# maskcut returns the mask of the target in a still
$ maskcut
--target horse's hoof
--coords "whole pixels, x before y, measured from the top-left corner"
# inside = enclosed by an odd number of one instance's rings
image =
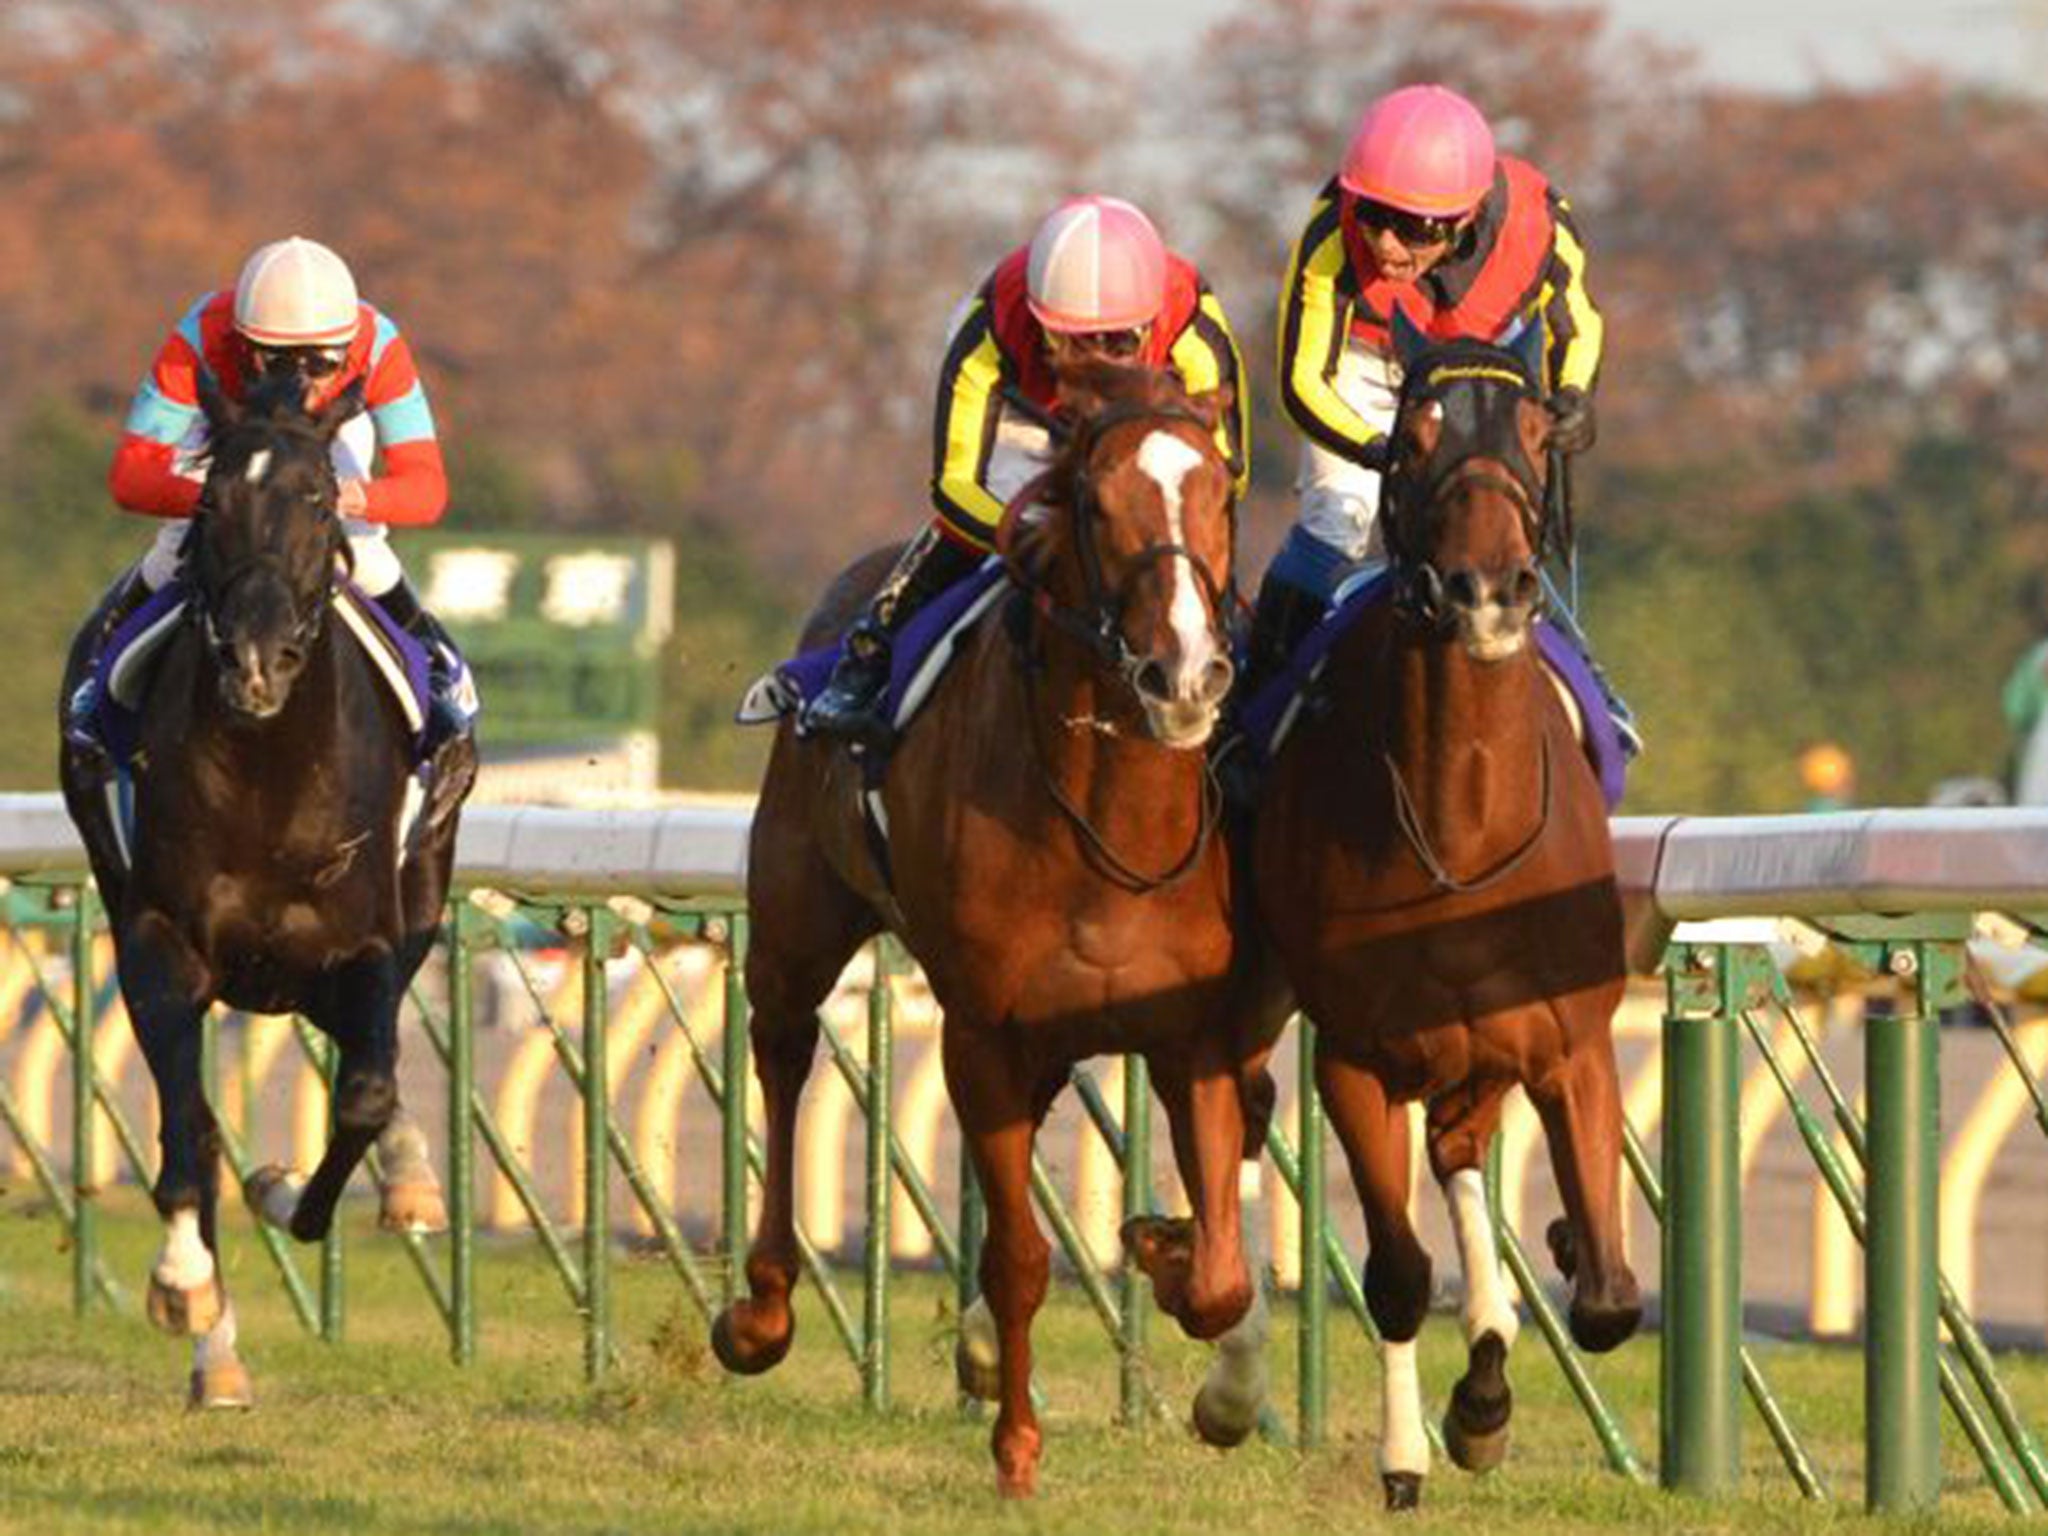
[[[1000,1394],[999,1358],[979,1349],[964,1334],[956,1342],[954,1356],[956,1381],[960,1391],[971,1398],[985,1402],[996,1402]]]
[[[1385,1508],[1390,1512],[1407,1512],[1419,1509],[1423,1478],[1423,1474],[1410,1472],[1387,1472],[1382,1474]]]
[[[266,1164],[252,1171],[243,1182],[243,1196],[248,1209],[258,1220],[276,1228],[289,1229],[298,1201],[301,1186],[296,1174],[276,1164]]]
[[[1203,1442],[1218,1449],[1228,1450],[1242,1444],[1257,1426],[1257,1404],[1218,1402],[1226,1394],[1212,1393],[1206,1383],[1194,1399],[1192,1414],[1193,1427]]]
[[[254,1404],[252,1384],[246,1367],[238,1360],[230,1360],[192,1371],[190,1378],[188,1405],[193,1410],[250,1409]]]
[[[1005,1499],[1033,1498],[1037,1491],[1037,1476],[1042,1446],[1041,1437],[1035,1428],[1013,1428],[1008,1435],[1003,1435],[1000,1419],[992,1447],[997,1467],[998,1493]]]
[[[1037,1490],[1037,1468],[1033,1465],[1014,1471],[998,1469],[997,1485],[999,1496],[1007,1500],[1021,1500],[1035,1497]]]
[[[219,1323],[226,1302],[217,1274],[197,1288],[181,1289],[170,1285],[151,1275],[145,1307],[150,1320],[161,1331],[176,1336],[195,1336],[209,1333]]]
[[[385,1231],[426,1235],[444,1234],[448,1228],[448,1216],[440,1185],[434,1180],[416,1180],[384,1187],[381,1192],[379,1227]]]
[[[736,1302],[715,1318],[711,1332],[712,1348],[721,1365],[730,1373],[748,1376],[763,1374],[785,1359],[793,1341],[793,1324],[777,1336],[747,1329],[743,1313],[750,1303]]]
[[[1470,1345],[1467,1371],[1455,1386],[1442,1425],[1446,1451],[1456,1466],[1478,1475],[1491,1471],[1506,1459],[1513,1399],[1506,1371],[1508,1345],[1498,1332],[1488,1330]]]
[[[1125,1253],[1147,1276],[1157,1280],[1159,1270],[1168,1264],[1183,1266],[1191,1264],[1194,1250],[1194,1224],[1189,1218],[1132,1217],[1121,1225],[1119,1236]]]
[[[1639,1300],[1632,1299],[1619,1304],[1583,1306],[1575,1299],[1570,1314],[1570,1329],[1574,1342],[1582,1349],[1591,1353],[1604,1353],[1613,1349],[1634,1335],[1640,1323],[1642,1310]]]

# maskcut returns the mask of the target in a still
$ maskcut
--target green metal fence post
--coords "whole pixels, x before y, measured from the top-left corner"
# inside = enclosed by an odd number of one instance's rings
[[[1152,1203],[1149,1070],[1144,1058],[1133,1054],[1124,1059],[1123,1108],[1123,1217],[1126,1222],[1150,1213]],[[1122,1347],[1120,1359],[1121,1415],[1127,1426],[1142,1422],[1149,1406],[1149,1370],[1145,1354],[1148,1326],[1147,1285],[1138,1266],[1125,1259],[1121,1275]]]
[[[890,1234],[893,1022],[891,986],[892,958],[890,940],[884,935],[874,940],[872,982],[868,996],[867,1025],[866,1214],[862,1373],[864,1402],[871,1411],[886,1410],[889,1398],[889,1336],[888,1297]]]
[[[92,931],[97,900],[95,888],[88,882],[77,887],[72,930],[72,983],[73,1057],[72,1065],[73,1209],[72,1257],[74,1310],[84,1314],[92,1306],[98,1257],[97,1189],[93,1164],[93,1134],[95,1061],[94,994]]]
[[[1325,1433],[1327,1394],[1326,1316],[1327,1294],[1324,1243],[1326,1221],[1324,1123],[1316,1080],[1316,1038],[1313,1024],[1304,1016],[1297,1016],[1298,1072],[1300,1246],[1298,1440],[1303,1450],[1321,1445]]]
[[[583,1144],[585,1187],[584,1270],[586,1313],[585,1346],[585,1379],[594,1384],[602,1379],[610,1359],[609,1244],[609,1159],[608,981],[605,961],[614,919],[607,909],[594,906],[574,915],[583,919],[585,943],[583,962]]]
[[[1868,1339],[1865,1370],[1867,1505],[1874,1512],[1932,1510],[1939,1497],[1939,1361],[1937,1327],[1938,1068],[1936,1026],[1926,1007],[1926,969],[1937,946],[1915,941],[1890,947],[1887,966],[1901,981],[1896,1012],[1866,1022],[1866,1072],[1869,1096],[1869,1240],[1866,1252]]]
[[[748,916],[737,910],[726,917],[727,965],[724,996],[724,1023],[721,1043],[723,1080],[726,1086],[722,1124],[722,1211],[726,1259],[726,1298],[729,1303],[746,1294],[745,1267],[748,1239],[748,1042],[749,1008],[743,982],[748,934]]]
[[[451,1321],[451,1356],[458,1365],[472,1364],[476,1358],[477,1330],[475,1282],[475,1149],[471,1101],[474,1093],[474,1007],[472,986],[470,941],[475,911],[465,896],[457,896],[449,915],[446,932],[449,999],[448,1125]]]
[[[321,1257],[320,1332],[323,1341],[340,1344],[345,1337],[345,1252],[342,1221],[338,1209],[322,1244]],[[328,1100],[327,1132],[331,1142],[334,1132],[334,1098],[338,1053],[332,1041],[319,1037],[317,1052],[318,1069],[326,1087]],[[296,1025],[303,1039],[310,1026],[301,1018]]]
[[[1740,1482],[1741,1323],[1738,1086],[1735,1021],[1755,956],[1730,946],[1686,946],[1675,952],[1667,974],[1668,1010],[1665,1021],[1664,1093],[1667,1115],[1663,1155],[1667,1204],[1661,1231],[1665,1317],[1660,1365],[1661,1485],[1705,1496],[1734,1493]]]

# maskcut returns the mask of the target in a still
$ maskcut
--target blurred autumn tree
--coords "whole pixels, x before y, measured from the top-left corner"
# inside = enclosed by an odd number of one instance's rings
[[[1247,550],[1252,578],[1290,512],[1296,436],[1272,414],[1272,320],[1286,251],[1364,102],[1406,80],[1454,82],[1571,197],[1591,248],[1591,282],[1610,322],[1600,445],[1579,474],[1587,620],[1652,737],[1630,808],[1708,811],[1796,805],[1795,751],[1824,732],[1856,752],[1867,797],[1914,801],[1943,773],[1995,769],[2005,753],[1994,692],[2034,622],[2019,595],[2048,560],[2039,489],[2048,234],[2048,108],[1926,75],[1791,98],[1704,87],[1682,57],[1616,31],[1601,10],[1450,0],[1244,0],[1207,37],[1161,37],[1174,69],[1120,67],[1060,44],[1058,25],[1017,0],[315,0],[11,0],[0,23],[0,335],[0,547],[14,655],[0,705],[35,726],[0,741],[0,784],[44,787],[57,640],[146,529],[110,513],[99,479],[132,384],[171,320],[261,241],[296,229],[334,243],[415,343],[452,459],[455,526],[587,527],[674,537],[682,564],[664,760],[727,784],[745,784],[760,750],[721,725],[736,682],[770,659],[829,570],[922,517],[934,372],[945,314],[1056,196],[1093,187],[1136,195],[1223,293],[1246,349],[1259,410]]]

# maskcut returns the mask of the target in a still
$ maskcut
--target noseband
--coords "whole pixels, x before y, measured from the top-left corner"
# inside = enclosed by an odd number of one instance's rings
[[[309,605],[301,605],[284,556],[274,548],[259,548],[221,571],[211,590],[195,577],[187,617],[198,624],[209,651],[225,657],[227,649],[218,629],[216,609],[225,605],[237,588],[255,576],[268,570],[292,596],[293,623],[286,637],[288,644],[309,649],[320,630],[336,590],[352,571],[353,557],[336,506],[338,480],[323,444],[317,451],[325,473],[317,508],[329,534],[326,543],[331,574]],[[207,536],[209,519],[219,516],[214,509],[210,482],[193,517],[186,543],[186,560],[196,564],[198,547]],[[278,511],[278,518],[292,515],[290,511]]]

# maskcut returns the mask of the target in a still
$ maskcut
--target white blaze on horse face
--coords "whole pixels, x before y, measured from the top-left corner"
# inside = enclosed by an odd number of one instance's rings
[[[200,1237],[197,1212],[190,1209],[179,1209],[168,1218],[164,1241],[153,1271],[154,1277],[165,1286],[181,1291],[191,1291],[207,1284],[215,1274],[215,1261]]]
[[[1209,619],[1198,585],[1192,577],[1190,556],[1173,559],[1173,589],[1168,619],[1181,644],[1182,663],[1175,691],[1188,694],[1213,656],[1214,646]],[[1185,549],[1186,545],[1183,510],[1183,483],[1187,474],[1201,464],[1203,455],[1179,436],[1164,430],[1154,430],[1141,445],[1137,457],[1138,466],[1159,485],[1167,516],[1170,542]]]
[[[244,478],[250,485],[260,485],[269,472],[272,462],[272,451],[264,447],[253,454],[247,464]]]

